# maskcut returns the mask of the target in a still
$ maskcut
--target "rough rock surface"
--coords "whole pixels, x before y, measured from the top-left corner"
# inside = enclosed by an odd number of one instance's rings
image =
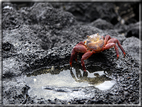
[[[97,2],[97,3],[93,2],[89,2],[79,3],[81,2],[74,3],[71,2],[67,3],[50,3],[54,6],[53,7],[62,9],[71,13],[75,16],[78,21],[85,22],[92,22],[100,18],[109,22],[114,25],[118,23],[126,23],[127,25],[133,23],[135,23],[139,21],[139,4],[138,2],[124,3],[114,2],[116,3],[101,3]]]
[[[142,31],[140,30],[139,30],[141,25],[141,21],[133,24],[128,25],[127,29],[128,28],[127,30],[126,37],[130,37],[134,36],[140,39],[139,36],[139,34],[142,34]]]
[[[109,29],[113,29],[113,25],[110,23],[106,21],[101,19],[99,19],[95,20],[95,21],[91,23],[91,25],[103,30]]]
[[[52,3],[52,4],[55,8],[59,8],[72,13],[76,18],[79,21],[87,22],[91,22],[99,18],[100,18],[112,23],[112,24],[116,24],[118,22],[117,19],[117,14],[115,12],[115,8],[114,10],[115,4],[111,3],[90,3],[84,2],[86,3]]]
[[[3,7],[3,16],[2,25],[3,33],[2,31],[3,39],[2,45],[3,69],[3,76],[2,74],[3,82],[3,88],[2,86],[3,94],[3,104],[140,104],[139,97],[139,59],[138,61],[139,56],[135,53],[139,53],[139,45],[135,44],[135,42],[142,42],[135,37],[127,38],[121,34],[116,30],[109,28],[105,30],[100,29],[100,27],[89,24],[85,24],[83,25],[78,22],[72,14],[61,9],[57,9],[52,6],[54,4],[46,3],[34,3],[34,5],[30,7],[23,7],[17,10],[17,9],[12,7],[8,8]],[[93,33],[98,33],[101,35],[110,35],[118,39],[126,51],[128,53],[124,59],[121,50],[120,53],[120,58],[116,61],[116,54],[113,48],[97,54],[93,55],[87,60],[85,62],[87,68],[98,66],[100,66],[104,69],[110,69],[110,78],[114,79],[117,83],[114,87],[107,91],[102,91],[92,87],[78,88],[78,92],[82,92],[85,93],[84,98],[78,98],[62,100],[56,99],[53,100],[49,99],[41,98],[34,96],[35,95],[30,96],[28,90],[32,88],[27,85],[23,79],[26,74],[32,73],[33,70],[43,67],[59,66],[63,66],[69,62],[71,51],[76,44],[77,43],[85,39],[87,35],[95,34]],[[102,29],[104,25],[102,22]],[[79,59],[81,56],[79,54]],[[108,22],[110,25],[112,24]]]
[[[138,61],[140,61],[140,57],[139,59],[138,55],[139,57],[141,53],[140,52],[141,47],[139,46],[141,46],[141,42],[138,38],[134,37],[130,37],[128,38],[123,42],[123,46],[124,48],[127,52],[128,54],[128,51],[130,55]]]

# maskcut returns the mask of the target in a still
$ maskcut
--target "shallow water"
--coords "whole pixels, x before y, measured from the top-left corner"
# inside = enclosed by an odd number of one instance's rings
[[[116,82],[108,77],[107,76],[107,72],[106,74],[103,70],[101,71],[96,71],[92,73],[88,72],[90,71],[85,72],[80,69],[76,69],[72,67],[72,69],[71,70],[68,66],[66,69],[60,68],[56,69],[53,67],[50,68],[42,68],[38,70],[36,70],[31,74],[27,75],[25,78],[25,82],[31,87],[28,93],[32,95],[36,96],[40,98],[45,98],[54,99],[56,98],[64,100],[69,99],[71,99],[75,97],[80,97],[82,98],[86,96],[86,93],[82,91],[79,91],[78,87],[79,88],[83,88],[92,86],[93,87],[103,91],[109,90],[112,86],[113,87]],[[42,71],[42,74],[39,73]]]

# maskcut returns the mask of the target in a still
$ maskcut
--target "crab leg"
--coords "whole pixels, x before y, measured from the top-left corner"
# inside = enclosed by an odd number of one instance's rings
[[[110,49],[110,48],[114,47],[116,52],[117,58],[118,59],[119,57],[119,53],[117,45],[114,43],[108,43],[104,48],[104,50]]]
[[[109,39],[110,39],[112,38],[108,35],[106,35],[104,39],[104,44],[106,45]]]
[[[124,58],[126,54],[123,48],[120,43],[116,38],[114,38],[110,39],[107,43],[117,43],[122,52],[123,52],[124,56]]]
[[[70,59],[70,66],[72,66],[72,62],[75,57],[76,62],[77,60],[77,53],[83,53],[87,52],[87,48],[83,45],[83,42],[78,43],[74,48],[73,48]]]
[[[124,58],[126,54],[123,48],[118,40],[117,39],[117,43],[122,52],[123,52],[124,56]]]
[[[84,60],[88,59],[93,53],[96,53],[94,52],[89,51],[85,53],[84,53],[81,59],[81,63],[84,71],[86,72],[86,70]]]
[[[75,57],[76,62],[77,60],[77,51],[76,53],[75,48],[73,48],[72,53],[70,59],[70,65],[72,68],[72,62]]]

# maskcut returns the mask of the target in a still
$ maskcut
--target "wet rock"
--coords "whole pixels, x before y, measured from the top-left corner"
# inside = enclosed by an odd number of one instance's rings
[[[20,70],[20,66],[23,66],[24,63],[21,62],[21,64],[18,60],[17,62],[15,58],[6,58],[8,59],[4,59],[3,62],[4,66],[3,67],[3,77],[10,78],[12,76],[21,74],[22,71]]]
[[[3,84],[3,88],[4,86],[3,91],[4,89],[3,94],[4,92],[3,96],[4,100],[3,99],[3,104],[13,104],[20,103],[18,104],[22,103],[21,104],[23,103],[23,105],[26,99],[27,101],[27,92],[29,88],[29,87],[25,85],[27,84],[17,82],[15,81],[10,81],[8,82],[4,81]]]

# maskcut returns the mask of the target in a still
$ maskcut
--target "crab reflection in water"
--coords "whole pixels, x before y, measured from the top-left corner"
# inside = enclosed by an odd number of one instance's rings
[[[95,73],[83,72],[82,70],[78,69],[77,69],[73,71],[77,71],[73,73],[72,69],[71,71],[70,69],[70,73],[72,77],[72,79],[73,77],[75,81],[81,83],[79,82],[84,82],[88,83],[88,86],[95,86],[95,87],[100,89],[101,90],[106,90],[112,87],[112,86],[115,82],[110,78],[106,76],[107,74],[106,75],[104,71],[96,71]],[[106,84],[106,83],[110,83],[111,84]],[[103,86],[105,87],[102,87]]]
[[[68,65],[64,67],[56,67],[54,71],[52,69],[46,68],[42,68],[33,72],[32,74],[28,74],[27,77],[26,81],[34,81],[36,80],[38,82],[32,82],[32,86],[35,87],[40,85],[41,87],[45,86],[45,87],[49,86],[60,87],[68,87],[66,88],[75,87],[84,87],[93,86],[101,90],[107,90],[111,88],[115,83],[115,81],[108,77],[107,76],[108,74],[102,70],[96,71],[91,73],[87,71],[88,72],[84,72],[80,69],[78,67],[70,69],[69,65]],[[88,70],[91,71],[93,70]],[[96,68],[95,66],[94,68]],[[30,83],[29,84],[30,86]]]

